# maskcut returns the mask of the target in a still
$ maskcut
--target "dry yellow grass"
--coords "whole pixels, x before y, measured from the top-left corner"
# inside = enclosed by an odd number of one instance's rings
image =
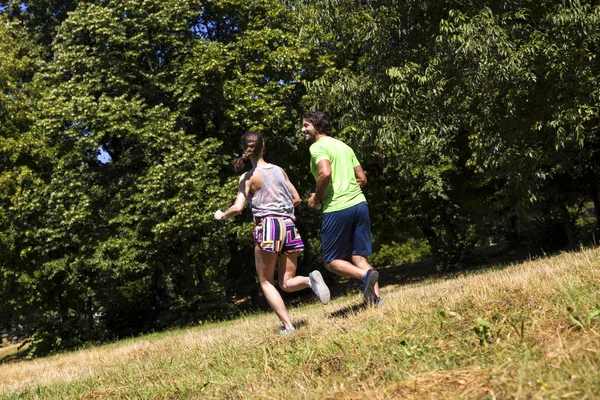
[[[17,353],[18,353],[19,349],[19,344],[8,344],[1,347],[0,348],[0,360],[8,357]]]
[[[57,395],[66,398],[269,398],[328,399],[535,398],[591,398],[600,393],[600,338],[597,320],[585,320],[592,307],[600,302],[600,249],[588,249],[487,271],[403,286],[384,287],[385,307],[361,309],[359,294],[333,299],[329,305],[312,304],[290,310],[299,328],[294,336],[282,337],[277,334],[277,321],[272,313],[249,316],[235,321],[164,333],[36,360],[0,365],[0,386],[7,398],[51,398]],[[584,322],[583,328],[572,323],[567,308]]]

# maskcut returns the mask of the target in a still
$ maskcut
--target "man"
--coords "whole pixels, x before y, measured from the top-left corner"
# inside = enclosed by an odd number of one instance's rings
[[[363,280],[363,294],[365,303],[372,305],[380,304],[378,280],[379,276],[378,272],[373,270],[366,257],[372,253],[372,247],[368,206],[362,188],[367,184],[367,178],[352,149],[342,142],[329,136],[331,129],[331,122],[326,113],[316,111],[307,113],[303,116],[301,132],[305,135],[305,140],[311,142],[310,151],[311,156],[310,169],[316,180],[315,191],[308,200],[309,206],[315,209],[321,201],[323,206],[322,239],[322,248],[325,267],[330,271],[342,276]]]

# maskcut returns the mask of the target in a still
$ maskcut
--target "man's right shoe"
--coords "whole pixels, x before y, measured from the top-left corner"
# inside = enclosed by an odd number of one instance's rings
[[[364,305],[367,306],[379,308],[379,307],[383,307],[385,304],[384,300],[380,297],[376,297],[372,302],[370,302],[365,299],[364,301]]]
[[[363,282],[363,295],[365,303],[370,304],[376,304],[379,299],[375,292],[374,287],[377,282],[378,282],[379,274],[376,270],[370,269],[365,275]]]
[[[330,293],[329,289],[325,283],[321,274],[317,269],[309,274],[309,280],[311,289],[323,304],[327,304],[330,299]]]

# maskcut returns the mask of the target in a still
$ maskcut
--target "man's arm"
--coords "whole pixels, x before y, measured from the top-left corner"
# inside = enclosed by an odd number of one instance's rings
[[[354,167],[354,172],[357,184],[358,184],[361,189],[367,184],[367,178],[365,172],[359,164],[358,166]]]
[[[317,165],[318,174],[316,183],[315,192],[308,200],[309,206],[313,208],[317,207],[328,188],[331,182],[331,165],[328,159],[324,159],[319,161]]]

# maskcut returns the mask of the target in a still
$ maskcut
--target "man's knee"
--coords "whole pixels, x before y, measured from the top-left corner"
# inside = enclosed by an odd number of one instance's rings
[[[334,272],[331,267],[331,263],[329,262],[324,262],[324,266],[328,271],[333,272]]]
[[[352,255],[352,263],[358,267],[364,270],[368,270],[373,268],[372,267],[365,256],[359,255]]]

